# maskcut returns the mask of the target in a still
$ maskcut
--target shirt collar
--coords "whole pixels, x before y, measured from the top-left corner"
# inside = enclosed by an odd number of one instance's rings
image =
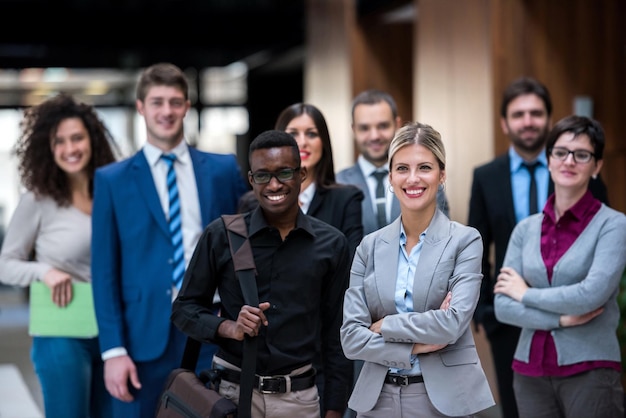
[[[249,232],[249,236],[252,236],[262,230],[272,228],[267,222],[263,214],[263,210],[260,205],[250,213],[250,217]],[[294,230],[300,229],[306,232],[313,237],[316,236],[314,229],[309,221],[308,216],[299,209]]]
[[[597,210],[596,207],[599,203],[588,189],[583,196],[569,209],[562,214],[562,218],[569,214],[577,221],[582,220],[587,212],[591,210]],[[555,196],[553,193],[549,198],[544,208],[544,213],[556,224],[556,216],[554,208]]]
[[[361,170],[366,178],[372,175],[375,171],[379,171],[383,170],[388,173],[388,168],[386,163],[380,167],[377,167],[373,164],[367,160],[361,155],[358,156],[357,162]]]
[[[315,183],[311,183],[310,185],[299,194],[299,200],[302,206],[308,209],[309,206],[311,202],[312,201],[316,191],[316,187]]]
[[[400,246],[402,247],[406,244],[407,236],[406,238],[406,233],[403,225],[401,221],[400,224]],[[420,235],[420,242],[423,242],[424,239],[428,230],[428,227],[427,229],[423,231]]]
[[[186,164],[190,162],[190,158],[188,146],[185,140],[183,140],[175,147],[171,151],[165,152],[161,149],[147,142],[144,144],[143,149],[144,154],[150,166],[155,166],[160,160],[161,155],[165,153],[172,153],[176,155],[177,162],[182,164]]]
[[[511,163],[510,166],[511,172],[513,173],[519,170],[525,161],[515,150],[512,146],[509,149],[509,155]],[[539,162],[542,167],[547,167],[547,159],[544,148],[539,154],[535,161]]]

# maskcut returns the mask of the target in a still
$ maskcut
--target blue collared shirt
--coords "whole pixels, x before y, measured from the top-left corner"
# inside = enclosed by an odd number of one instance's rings
[[[395,295],[394,299],[397,312],[402,313],[413,312],[413,296],[414,278],[416,273],[416,269],[420,256],[423,242],[426,235],[426,231],[421,233],[419,242],[411,250],[410,255],[406,251],[406,242],[407,240],[403,225],[401,223],[399,253]],[[390,368],[390,373],[397,373],[409,375],[418,375],[422,373],[417,355],[411,355],[411,364],[414,366],[410,369],[404,369]]]
[[[529,200],[528,193],[530,186],[530,176],[528,170],[522,165],[524,161],[520,155],[516,153],[512,146],[509,149],[511,182],[516,219],[516,223],[529,216]],[[545,152],[541,151],[536,161],[540,163],[535,170],[535,178],[537,186],[537,200],[539,212],[543,209],[548,197],[549,174]]]

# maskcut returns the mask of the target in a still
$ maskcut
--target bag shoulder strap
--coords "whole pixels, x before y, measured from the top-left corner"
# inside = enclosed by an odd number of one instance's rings
[[[230,249],[235,271],[241,287],[244,301],[248,306],[259,306],[258,292],[256,284],[256,277],[257,273],[252,250],[248,237],[247,227],[243,213],[233,215],[221,215],[227,231]],[[238,411],[238,418],[251,418],[251,406],[256,364],[257,338],[245,335],[244,340]]]

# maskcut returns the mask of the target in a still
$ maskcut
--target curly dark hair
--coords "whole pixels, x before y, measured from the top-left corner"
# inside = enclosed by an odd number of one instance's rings
[[[25,109],[24,117],[20,123],[20,135],[14,150],[19,160],[18,169],[24,187],[39,196],[46,196],[51,198],[61,206],[68,206],[71,202],[71,190],[67,175],[55,163],[51,147],[51,138],[61,121],[70,118],[79,118],[83,123],[89,134],[92,153],[92,157],[87,167],[89,182],[89,193],[93,198],[93,179],[96,168],[115,161],[115,153],[117,148],[110,133],[92,106],[84,103],[79,103],[69,94],[62,92],[38,105]]]

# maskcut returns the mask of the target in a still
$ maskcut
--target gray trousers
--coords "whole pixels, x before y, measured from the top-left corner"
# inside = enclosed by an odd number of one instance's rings
[[[612,369],[602,368],[571,376],[563,377],[530,377],[514,373],[513,385],[520,418],[624,418],[624,393],[621,383],[621,374]]]
[[[405,386],[400,386],[393,384],[384,384],[376,404],[372,410],[364,413],[357,413],[357,418],[439,418],[448,416],[441,413],[434,407],[430,400],[426,391],[424,383],[415,383]]]

